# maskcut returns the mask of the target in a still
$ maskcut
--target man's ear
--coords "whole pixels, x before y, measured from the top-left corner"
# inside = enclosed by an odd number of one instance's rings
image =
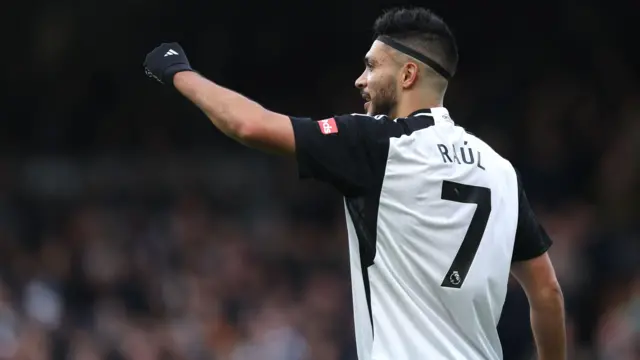
[[[403,65],[402,69],[401,78],[401,84],[404,89],[409,88],[415,85],[418,79],[419,67],[415,62],[408,62]]]

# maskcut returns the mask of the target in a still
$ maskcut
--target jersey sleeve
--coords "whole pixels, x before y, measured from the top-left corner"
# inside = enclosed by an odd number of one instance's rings
[[[378,176],[376,167],[383,157],[386,162],[386,154],[384,150],[384,141],[376,141],[380,139],[388,139],[390,134],[394,132],[395,123],[381,117],[372,117],[364,115],[353,114],[337,116],[327,119],[315,121],[309,118],[291,117],[295,137],[296,149],[296,156],[300,178],[311,178],[331,184],[345,195],[356,195],[365,191]]]
[[[512,262],[523,261],[535,258],[545,253],[552,245],[552,241],[545,230],[538,221],[531,207],[524,190],[521,181],[519,174],[518,177],[519,214],[512,259]]]

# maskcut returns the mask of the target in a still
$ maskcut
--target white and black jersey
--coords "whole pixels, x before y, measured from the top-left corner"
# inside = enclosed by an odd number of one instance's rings
[[[496,329],[505,299],[511,263],[536,257],[548,250],[551,241],[534,216],[513,166],[484,142],[453,122],[445,108],[418,110],[408,117],[393,120],[383,116],[346,115],[318,121],[292,117],[299,171],[302,178],[313,178],[333,184],[344,196],[348,230],[357,351],[359,360],[502,359],[502,350]]]

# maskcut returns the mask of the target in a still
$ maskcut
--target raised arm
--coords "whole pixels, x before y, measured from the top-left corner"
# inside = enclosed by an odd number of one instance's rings
[[[378,163],[370,161],[386,154],[385,142],[375,141],[380,138],[388,139],[389,135],[402,131],[400,125],[386,119],[354,114],[337,116],[317,121],[309,118],[295,118],[269,111],[259,104],[238,93],[220,86],[193,71],[181,46],[176,43],[161,44],[147,55],[144,65],[147,75],[165,84],[173,85],[178,91],[201,109],[215,126],[228,136],[245,145],[265,151],[284,154],[295,154],[300,174],[304,178],[313,178],[332,184],[346,195],[364,192],[370,184],[373,172],[377,171]]]
[[[195,72],[187,71],[178,73],[174,77],[173,82],[176,89],[203,111],[214,125],[224,133],[245,145],[265,151],[286,154],[295,154],[295,140],[290,117],[266,109],[259,104],[238,93],[218,85]]]
[[[147,55],[144,65],[147,75],[163,83],[172,85],[181,93],[201,109],[215,126],[228,136],[248,146],[271,152],[290,154],[295,153],[295,142],[293,128],[289,117],[268,110],[259,104],[238,93],[218,85],[193,71],[182,47],[176,43],[166,43],[157,47]]]

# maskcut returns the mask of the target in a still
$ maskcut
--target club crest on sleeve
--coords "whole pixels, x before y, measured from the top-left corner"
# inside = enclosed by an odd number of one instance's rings
[[[338,128],[336,122],[334,118],[328,118],[330,119],[321,120],[317,122],[319,126],[321,132],[325,135],[338,133]]]

